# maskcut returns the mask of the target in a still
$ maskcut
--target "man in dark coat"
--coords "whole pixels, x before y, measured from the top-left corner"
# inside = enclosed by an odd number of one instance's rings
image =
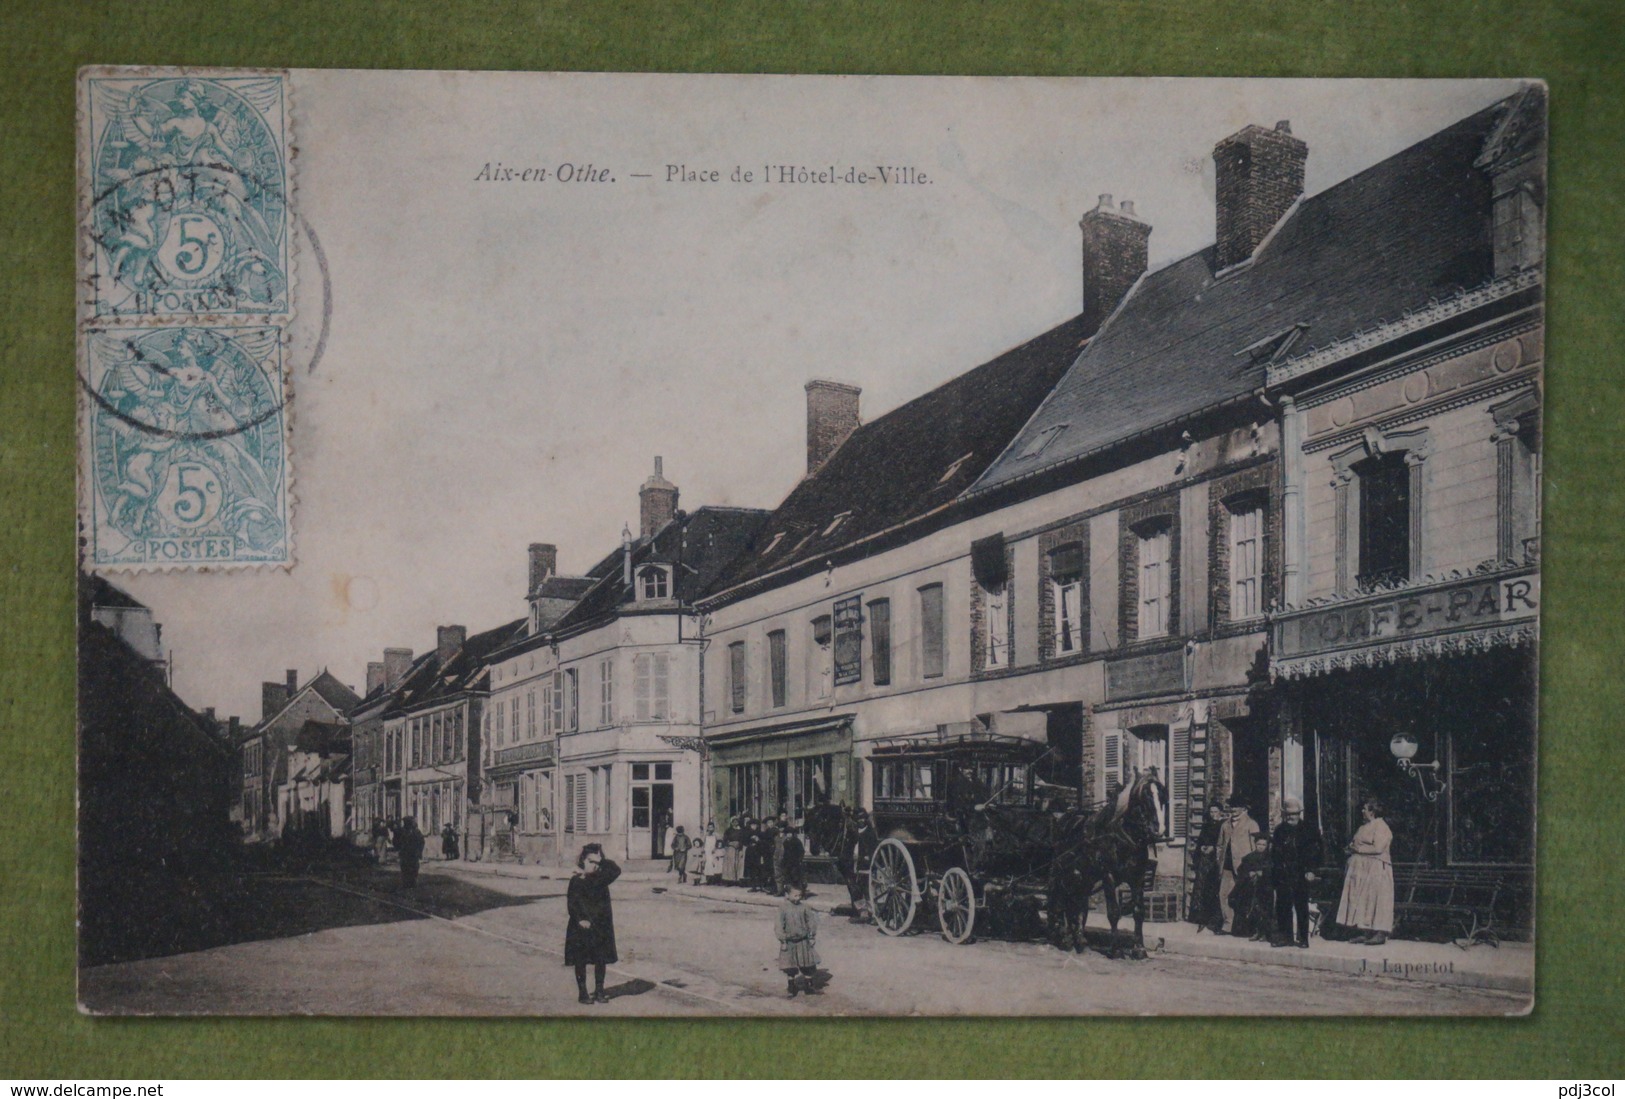
[[[1303,807],[1298,798],[1288,797],[1283,801],[1283,820],[1274,831],[1271,842],[1271,861],[1274,878],[1276,935],[1271,944],[1280,947],[1292,945],[1307,949],[1309,945],[1309,924],[1308,913],[1310,890],[1323,861],[1323,844],[1318,829],[1303,819]]]
[[[414,817],[408,816],[402,821],[396,839],[403,888],[414,888],[417,882],[419,867],[425,844],[425,838],[418,828]]]
[[[606,965],[617,962],[618,958],[609,885],[622,874],[618,865],[604,858],[601,844],[590,843],[583,848],[578,860],[578,871],[572,876],[567,889],[568,922],[565,946],[565,964],[574,967],[579,1003],[608,1003],[604,987]],[[586,982],[587,965],[594,967],[595,991],[589,998]]]
[[[794,825],[785,833],[783,848],[783,880],[786,888],[793,886],[806,889],[806,878],[804,864],[805,847]]]
[[[460,848],[457,834],[452,824],[448,822],[443,826],[441,835],[442,845],[442,857],[447,860],[457,860],[460,856]]]

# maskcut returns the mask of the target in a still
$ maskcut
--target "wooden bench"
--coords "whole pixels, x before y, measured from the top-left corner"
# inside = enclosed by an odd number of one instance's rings
[[[1498,872],[1487,870],[1455,869],[1445,870],[1415,867],[1403,869],[1396,877],[1395,925],[1407,921],[1428,926],[1445,926],[1462,932],[1453,943],[1464,950],[1480,942],[1499,947],[1499,937],[1495,929],[1496,906],[1506,885]]]

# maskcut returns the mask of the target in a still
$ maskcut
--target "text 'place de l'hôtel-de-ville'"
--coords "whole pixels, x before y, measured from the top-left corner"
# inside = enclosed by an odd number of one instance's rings
[[[367,844],[373,821],[414,815],[434,856],[449,823],[465,858],[564,861],[595,840],[616,860],[659,857],[673,823],[693,834],[738,815],[798,817],[813,804],[906,797],[932,778],[877,761],[876,745],[968,734],[1027,738],[1047,747],[1043,775],[1096,803],[1148,767],[1166,777],[1172,811],[1154,887],[1181,905],[1189,892],[1187,847],[1213,803],[1237,797],[1262,824],[1297,797],[1336,853],[1360,823],[1359,800],[1376,795],[1387,805],[1396,861],[1467,876],[1493,870],[1528,928],[1534,843],[1545,136],[1545,91],[1533,85],[1308,198],[1303,195],[1308,146],[1284,123],[1248,126],[1216,143],[1215,244],[1150,272],[1148,220],[1107,195],[1082,216],[1082,312],[867,423],[855,385],[807,382],[806,474],[775,510],[680,505],[659,458],[639,493],[640,524],[580,575],[561,575],[552,545],[530,545],[526,616],[480,633],[443,625],[426,653],[391,647],[370,664],[360,698],[329,675],[267,683],[261,722],[239,736],[240,826],[252,840],[271,839],[298,825]]]

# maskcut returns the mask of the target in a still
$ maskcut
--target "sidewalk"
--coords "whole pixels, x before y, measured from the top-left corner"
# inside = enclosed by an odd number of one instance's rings
[[[1273,948],[1267,944],[1199,931],[1192,923],[1146,923],[1143,931],[1148,952],[1346,974],[1352,977],[1379,978],[1532,994],[1535,964],[1533,943],[1503,943],[1499,948],[1481,945],[1464,950],[1449,943],[1392,940],[1377,948],[1315,938],[1307,951],[1295,947]],[[619,881],[647,885],[655,892],[707,901],[775,908],[780,899],[740,887],[679,885],[662,863],[648,861],[631,863]],[[568,879],[574,868],[500,863],[430,863],[424,869],[538,879]],[[838,884],[812,884],[807,897],[808,906],[826,915],[849,904],[845,887]],[[1091,911],[1088,926],[1092,947],[1105,948],[1109,926],[1103,911]],[[1132,920],[1120,922],[1120,935],[1126,943]],[[935,934],[927,918],[919,923],[920,933]]]

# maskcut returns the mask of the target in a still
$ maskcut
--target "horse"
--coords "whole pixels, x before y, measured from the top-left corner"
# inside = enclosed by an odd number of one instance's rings
[[[1167,837],[1167,791],[1154,768],[1136,775],[1115,799],[1092,814],[1075,813],[1060,824],[1049,886],[1049,911],[1052,939],[1057,947],[1082,952],[1090,896],[1097,887],[1104,890],[1112,944],[1107,956],[1122,957],[1117,944],[1120,914],[1119,885],[1129,884],[1135,925],[1129,956],[1137,960],[1147,958],[1143,934],[1146,878],[1155,862],[1157,844]]]
[[[811,808],[805,813],[804,826],[807,835],[817,849],[831,855],[847,889],[856,919],[867,919],[867,881],[868,863],[879,843],[873,824],[865,811],[851,809],[844,804],[822,803]]]

